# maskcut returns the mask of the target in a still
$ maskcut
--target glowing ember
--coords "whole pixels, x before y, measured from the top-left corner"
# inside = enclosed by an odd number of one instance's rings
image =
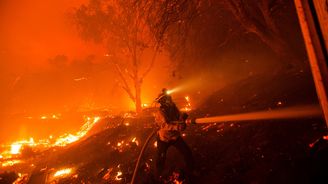
[[[107,169],[107,171],[105,175],[103,177],[104,180],[109,180],[110,179],[110,175],[113,169],[114,168],[109,168],[111,169]]]
[[[139,143],[138,141],[135,136],[132,140],[132,142],[134,142],[138,147]]]
[[[153,144],[156,149],[157,146],[157,141],[155,141],[154,144]]]
[[[128,112],[124,114],[123,117],[123,118],[127,119],[128,118],[135,118],[135,114]]]
[[[187,101],[188,103],[190,100],[189,96],[186,96],[185,98]]]
[[[124,141],[120,141],[122,142],[118,142],[117,145],[119,147],[123,145],[124,143]]]
[[[122,177],[122,172],[118,171],[116,177],[115,175],[115,180],[119,181],[122,180],[121,175]]]
[[[54,177],[63,177],[71,174],[72,172],[72,168],[64,168],[66,169],[62,169],[57,171],[56,172],[54,175]]]
[[[18,177],[19,176],[13,183],[14,184],[19,184],[28,183],[28,178],[29,180],[28,174],[24,174],[18,173]]]
[[[21,160],[7,160],[9,161],[2,162],[2,167],[6,167],[15,165],[22,162]]]
[[[191,111],[191,108],[185,107],[179,110],[182,110],[180,111],[186,112]]]
[[[79,78],[74,79],[74,81],[80,81],[87,80],[87,78],[83,77]]]
[[[323,136],[323,138],[324,140],[328,140],[328,136]]]
[[[181,111],[188,112],[192,110],[190,99],[190,97],[189,96],[185,96],[185,99],[187,103],[181,110],[180,108]]]

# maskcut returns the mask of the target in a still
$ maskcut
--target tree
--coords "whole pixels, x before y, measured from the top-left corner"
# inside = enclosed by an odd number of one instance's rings
[[[282,8],[285,3],[281,0],[261,0],[257,1],[247,0],[249,1],[241,0],[224,0],[220,2],[235,18],[246,31],[254,34],[275,53],[278,57],[283,58],[289,58],[293,55],[292,51],[287,43],[283,38],[281,31],[278,27],[274,18],[274,15]],[[297,62],[293,58],[291,62]]]
[[[83,38],[87,40],[92,40],[105,46],[107,50],[106,56],[110,62],[112,62],[120,79],[120,85],[124,91],[128,94],[129,98],[135,103],[136,111],[138,113],[142,110],[141,101],[141,91],[143,80],[151,70],[153,66],[160,47],[162,31],[155,34],[151,32],[149,20],[156,20],[152,17],[157,16],[149,10],[155,5],[153,1],[143,0],[130,0],[132,1],[118,0],[111,1],[105,0],[90,0],[89,5],[82,5],[73,12],[75,22]],[[153,55],[150,61],[143,60],[144,51],[152,51]]]
[[[152,31],[156,35],[160,35],[163,47],[169,52],[172,58],[174,58],[178,55],[187,53],[183,51],[185,51],[187,45],[187,41],[191,34],[189,34],[193,27],[194,19],[200,16],[200,9],[203,5],[203,1],[199,0],[162,0],[160,1],[154,1],[157,5],[153,6],[158,8],[151,9],[152,13],[157,15],[154,20],[150,21],[154,23],[150,27]],[[174,60],[176,61],[172,67],[173,72],[172,75],[175,76],[175,69],[179,67],[183,62],[183,60]]]
[[[173,47],[172,53],[181,51],[182,52],[177,54],[182,54],[190,47],[194,47],[189,39],[199,39],[192,37],[204,35],[200,34],[189,35],[190,31],[198,30],[200,33],[202,29],[207,29],[197,24],[205,17],[210,17],[208,24],[216,22],[220,19],[220,15],[225,15],[224,11],[230,14],[224,19],[221,21],[231,21],[239,23],[239,29],[245,33],[257,36],[262,42],[264,44],[273,51],[283,65],[291,65],[296,68],[303,65],[290,44],[286,41],[280,26],[277,17],[282,14],[288,2],[280,0],[210,0],[190,0],[183,3],[184,8],[180,12],[173,14],[167,12],[167,15],[174,19],[178,19],[179,20],[177,24],[172,24],[171,29],[167,32],[169,38],[168,41],[170,42],[169,47]],[[239,30],[237,31],[226,31],[226,35],[222,35],[217,45],[221,47],[225,46],[233,36],[236,36],[236,33],[243,34]],[[162,0],[168,4],[175,4],[177,0]],[[194,46],[199,50],[201,48]],[[232,15],[232,20],[229,15]],[[191,53],[195,53],[192,50]]]

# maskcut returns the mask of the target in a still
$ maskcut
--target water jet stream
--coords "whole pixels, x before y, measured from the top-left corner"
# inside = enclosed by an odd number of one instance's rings
[[[322,116],[322,111],[319,105],[305,105],[303,106],[298,106],[285,108],[281,108],[272,110],[244,113],[228,115],[216,116],[213,117],[199,118],[196,119],[196,124],[215,123],[220,122],[239,121],[260,120],[286,119],[293,119],[311,117],[317,117]]]

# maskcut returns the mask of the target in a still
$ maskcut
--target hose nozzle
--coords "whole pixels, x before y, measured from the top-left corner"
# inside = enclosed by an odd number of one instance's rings
[[[188,124],[196,124],[196,118],[188,118],[185,122]]]

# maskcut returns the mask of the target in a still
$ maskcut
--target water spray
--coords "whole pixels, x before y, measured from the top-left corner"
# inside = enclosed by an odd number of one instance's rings
[[[246,113],[232,114],[225,115],[219,116],[208,117],[198,118],[187,119],[186,122],[188,124],[199,124],[220,123],[232,121],[236,121],[241,122],[241,121],[260,120],[267,120],[288,119],[292,119],[312,117],[317,117],[322,116],[322,111],[319,105],[299,105],[301,106],[288,107],[284,108],[272,109],[264,111],[259,111]],[[143,146],[138,158],[134,171],[132,179],[131,184],[135,184],[136,177],[143,154],[150,141],[157,131],[155,128],[147,138],[145,143]],[[165,93],[156,98],[152,104],[152,105],[156,103],[161,98],[166,95],[169,95],[179,90],[181,88],[175,88],[171,90],[165,90]]]
[[[322,112],[319,106],[317,105],[304,105],[302,106],[297,106],[293,107],[283,108],[272,110],[263,111],[251,112],[247,113],[233,114],[218,116],[208,117],[193,119],[188,120],[189,123],[203,124],[212,123],[226,122],[233,121],[239,121],[260,120],[264,120],[285,119],[294,119],[299,118],[314,117],[321,116]]]

